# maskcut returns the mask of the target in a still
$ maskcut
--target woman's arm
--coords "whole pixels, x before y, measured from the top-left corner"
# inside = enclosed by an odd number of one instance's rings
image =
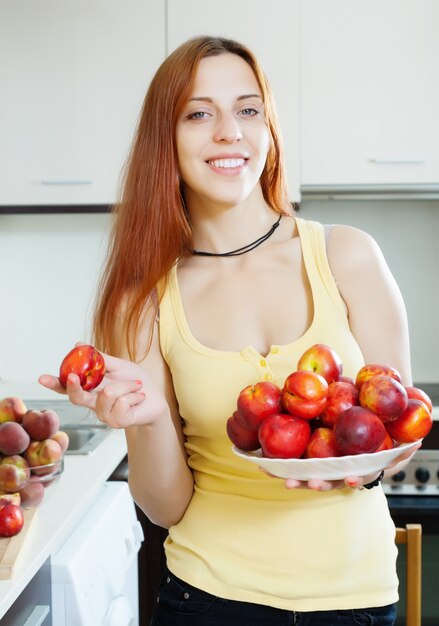
[[[350,328],[362,351],[366,363],[388,364],[399,370],[404,385],[411,385],[411,370],[408,325],[404,303],[399,289],[378,246],[371,236],[360,230],[352,227],[337,225],[332,228],[327,243],[327,251],[330,267],[346,307]],[[347,486],[359,487],[376,479],[377,473],[362,477],[350,476],[341,481],[310,480],[306,485],[309,489],[327,490]],[[394,474],[404,467],[413,453],[405,453],[396,459],[394,463],[386,469],[386,476]],[[285,485],[290,488],[305,487],[300,481],[287,479]]]
[[[390,270],[378,245],[370,235],[356,228],[345,226],[333,226],[328,244],[328,260],[340,293],[346,305],[350,327],[362,351],[366,363],[388,364],[399,370],[404,385],[412,385],[408,323],[405,307],[400,290]],[[386,475],[391,475],[399,471],[408,462],[407,458],[386,471]]]
[[[346,226],[334,226],[329,237],[328,248],[329,263],[340,293],[346,305],[350,327],[363,353],[366,363],[377,363],[388,364],[394,367],[400,372],[404,385],[411,385],[411,369],[408,325],[405,307],[399,288],[391,273],[380,249],[372,237],[359,229]]]
[[[161,353],[159,342],[158,325],[155,321],[151,347],[148,355],[140,365],[156,387],[161,391],[166,401],[166,406],[159,417],[149,424],[129,427],[125,429],[128,449],[129,471],[129,484],[133,498],[153,523],[167,528],[181,519],[192,497],[193,491],[193,476],[187,464],[181,420],[170,373]],[[144,401],[148,404],[148,391],[145,386],[146,396]],[[148,329],[149,319],[144,323]],[[121,356],[127,358],[127,354],[122,352]],[[151,311],[150,315],[155,315],[155,311]]]
[[[157,325],[155,321],[151,348],[146,358],[139,364],[129,361],[127,348],[121,345],[117,351],[121,359],[104,354],[106,373],[103,381],[97,389],[90,392],[84,391],[79,384],[79,377],[74,374],[69,374],[66,390],[62,387],[57,376],[43,375],[39,377],[39,383],[52,390],[67,395],[73,404],[85,406],[95,411],[98,419],[112,427],[125,429],[128,451],[130,489],[134,499],[153,523],[165,527],[173,525],[181,519],[191,499],[193,492],[193,476],[187,464],[184,446],[184,438],[170,374],[160,351]],[[150,307],[141,326],[147,335],[150,321],[156,312]]]

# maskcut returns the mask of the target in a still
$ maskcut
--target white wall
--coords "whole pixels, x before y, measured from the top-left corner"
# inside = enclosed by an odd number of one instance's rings
[[[0,215],[0,290],[2,295],[0,306],[0,378],[2,382],[35,381],[40,373],[58,374],[60,362],[76,341],[89,339],[90,315],[96,284],[105,250],[106,236],[110,222],[109,214],[77,215]]]
[[[79,215],[62,215],[0,216],[0,379],[5,382],[35,381],[40,373],[57,373],[61,359],[77,340],[89,340],[90,314],[97,280],[104,255],[110,217],[106,215]],[[342,223],[355,225],[370,232],[378,241],[399,284],[407,306],[411,335],[413,372],[416,382],[439,382],[439,337],[437,321],[439,317],[439,293],[436,275],[439,264],[439,202],[363,201],[303,201],[300,215],[327,223]]]
[[[439,201],[369,201],[335,200],[333,201],[304,201],[301,205],[300,213],[304,218],[313,219],[326,223],[336,223],[349,224],[364,229],[372,235],[381,247],[391,270],[398,283],[405,301],[409,322],[411,345],[413,377],[416,382],[439,382],[439,294],[437,273],[439,269]]]

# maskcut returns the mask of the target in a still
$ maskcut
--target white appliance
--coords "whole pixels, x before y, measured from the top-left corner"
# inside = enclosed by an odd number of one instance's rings
[[[143,539],[143,531],[137,519],[134,505],[126,482],[108,482],[103,485],[101,492],[92,507],[51,560],[52,592],[52,617],[54,626],[139,626],[138,598],[138,575],[137,555]]]

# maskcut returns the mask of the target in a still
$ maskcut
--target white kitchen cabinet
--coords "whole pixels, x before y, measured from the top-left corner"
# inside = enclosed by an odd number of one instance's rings
[[[56,626],[52,620],[51,597],[51,574],[50,559],[49,557],[33,577],[6,613],[0,619],[2,626]]]
[[[3,0],[0,6],[0,205],[45,205],[108,204],[115,201],[119,175],[127,154],[148,83],[165,54],[165,3],[138,0],[77,0],[68,3],[55,0]]]
[[[191,0],[168,0],[167,23],[168,53],[185,40],[198,35],[213,35],[234,38],[247,45],[257,56],[273,90],[284,143],[288,182],[291,199],[297,201],[299,197],[299,59],[298,55],[299,31],[298,0],[277,0],[272,5],[263,0],[224,0],[219,3],[212,2],[196,3]]]
[[[439,184],[439,90],[437,78],[439,63],[439,3],[435,0],[370,0],[366,2],[347,0],[301,0],[301,183],[303,191],[310,186],[375,185],[418,186]]]

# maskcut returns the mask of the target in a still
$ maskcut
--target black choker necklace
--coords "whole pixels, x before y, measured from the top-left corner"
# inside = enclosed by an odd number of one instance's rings
[[[223,257],[236,256],[244,254],[254,249],[260,245],[270,237],[274,232],[279,225],[282,215],[280,215],[278,219],[272,226],[268,232],[253,242],[242,247],[225,253],[215,253],[200,251],[194,249],[190,249],[189,252],[194,255],[204,256],[211,257]]]

